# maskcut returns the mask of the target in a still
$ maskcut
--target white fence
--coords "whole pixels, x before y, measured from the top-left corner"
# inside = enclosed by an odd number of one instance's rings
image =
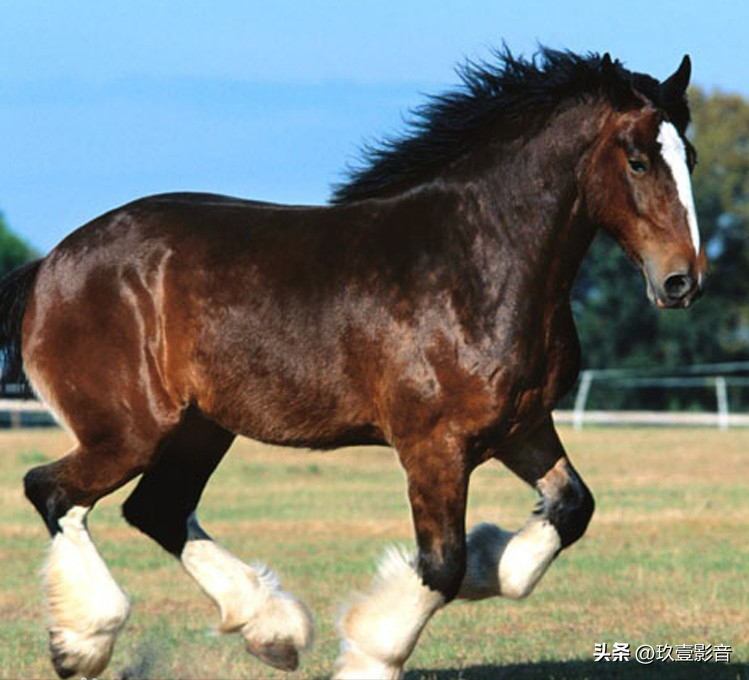
[[[44,404],[36,400],[30,399],[0,398],[0,427],[4,427],[43,426],[54,425],[55,421]]]
[[[585,426],[635,426],[658,427],[709,427],[724,430],[731,428],[749,427],[749,414],[737,413],[730,413],[724,416],[718,413],[704,412],[642,411],[616,411],[591,410],[581,413],[577,413],[573,411],[554,411],[553,416],[556,424],[572,425],[576,429],[581,429]]]
[[[728,362],[688,366],[679,370],[647,369],[636,370],[620,369],[586,370],[581,373],[572,412],[555,412],[555,421],[574,425],[574,429],[581,429],[585,424],[616,425],[710,426],[724,430],[733,427],[749,427],[749,413],[731,412],[728,394],[728,387],[749,387],[749,362]],[[715,410],[711,412],[635,411],[620,411],[588,410],[587,405],[590,392],[595,380],[620,390],[646,387],[664,389],[699,388],[712,391],[714,395]]]

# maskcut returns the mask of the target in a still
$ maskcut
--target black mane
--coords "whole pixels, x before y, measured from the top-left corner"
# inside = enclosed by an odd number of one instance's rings
[[[428,102],[414,111],[406,135],[364,147],[361,167],[350,169],[348,181],[334,187],[331,203],[344,204],[368,198],[390,196],[436,176],[445,165],[459,158],[485,135],[490,126],[513,126],[541,113],[566,98],[601,91],[613,96],[628,92],[631,100],[634,89],[659,105],[659,82],[649,76],[628,72],[621,64],[595,54],[584,56],[542,47],[533,59],[515,58],[506,47],[494,53],[498,63],[469,62],[457,70],[462,84],[452,92],[429,97]]]

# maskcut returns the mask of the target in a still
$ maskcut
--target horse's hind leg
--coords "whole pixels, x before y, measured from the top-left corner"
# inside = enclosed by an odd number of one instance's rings
[[[24,478],[26,494],[43,517],[52,537],[51,547],[44,572],[50,619],[49,630],[50,653],[55,670],[62,678],[74,675],[92,677],[100,673],[109,662],[116,636],[126,621],[129,611],[128,599],[115,581],[93,543],[87,529],[86,518],[93,504],[100,498],[126,482],[138,472],[131,459],[120,455],[120,444],[113,441],[103,441],[97,446],[78,446],[72,453],[53,463],[32,469]]]
[[[179,559],[186,570],[219,607],[221,619],[219,629],[223,632],[240,632],[245,640],[247,650],[268,664],[284,670],[293,670],[298,666],[299,652],[310,644],[312,636],[312,622],[308,611],[298,600],[279,590],[277,578],[266,568],[251,568],[213,541],[198,523],[195,511],[205,484],[233,440],[233,435],[205,418],[196,411],[190,410],[181,425],[166,442],[155,465],[145,473],[123,507],[125,518]]]
[[[27,353],[26,371],[38,392],[53,406],[76,440],[74,451],[59,460],[30,470],[24,478],[25,492],[44,520],[52,537],[51,547],[45,570],[45,582],[48,598],[50,650],[54,666],[60,676],[94,677],[108,665],[116,636],[128,616],[129,604],[92,542],[86,524],[86,516],[97,501],[140,474],[152,464],[161,442],[180,422],[180,408],[164,399],[158,406],[153,392],[144,394],[139,374],[116,352],[85,356],[77,343],[49,345],[50,338],[34,328],[35,343],[30,343]],[[45,356],[53,356],[62,366],[75,366],[75,372],[50,371]]]
[[[561,550],[573,543],[584,533],[594,509],[593,497],[569,461],[549,418],[527,442],[499,458],[519,476],[537,489],[541,497],[538,507],[523,527],[517,532],[506,531],[493,524],[482,524],[474,528],[467,540],[467,569],[458,597],[469,599],[480,599],[499,595],[513,599],[525,598],[531,592]]]

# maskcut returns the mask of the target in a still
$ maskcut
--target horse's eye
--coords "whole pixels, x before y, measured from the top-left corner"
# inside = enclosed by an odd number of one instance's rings
[[[648,170],[648,165],[646,161],[640,158],[630,158],[628,161],[630,169],[635,174],[645,174]]]

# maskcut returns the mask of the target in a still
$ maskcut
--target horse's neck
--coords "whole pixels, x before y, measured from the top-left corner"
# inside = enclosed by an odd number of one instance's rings
[[[480,179],[471,183],[475,218],[482,223],[477,232],[482,235],[478,244],[484,260],[490,251],[506,274],[514,276],[516,286],[529,286],[542,291],[545,297],[556,296],[566,301],[586,251],[594,234],[594,227],[586,221],[581,211],[578,178],[581,166],[600,133],[607,112],[594,109],[596,116],[587,111],[584,116],[581,105],[569,109],[552,118],[535,136],[523,140],[515,139],[495,149],[491,169]]]

